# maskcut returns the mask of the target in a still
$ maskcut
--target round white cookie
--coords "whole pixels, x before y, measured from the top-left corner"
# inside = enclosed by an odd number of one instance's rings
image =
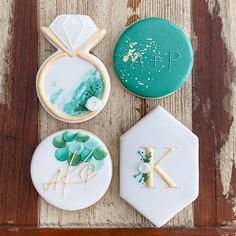
[[[112,177],[112,161],[108,150],[103,142],[93,134],[83,130],[74,129],[60,131],[49,136],[40,143],[34,152],[31,163],[31,176],[33,184],[40,195],[49,203],[58,208],[65,210],[79,210],[90,206],[95,203],[104,195],[108,188]]]

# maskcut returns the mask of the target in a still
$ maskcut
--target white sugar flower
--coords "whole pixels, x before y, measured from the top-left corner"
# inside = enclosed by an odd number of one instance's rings
[[[151,169],[150,165],[147,163],[142,163],[139,167],[139,172],[143,174],[147,174]]]
[[[85,106],[89,111],[97,111],[101,110],[102,106],[102,103],[100,99],[94,96],[93,96],[89,98],[86,103]]]

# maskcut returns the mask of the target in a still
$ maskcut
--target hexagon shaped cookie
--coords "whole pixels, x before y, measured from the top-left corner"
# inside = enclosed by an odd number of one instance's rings
[[[162,107],[158,106],[125,133],[121,136],[120,159],[120,196],[154,224],[159,228],[185,207],[197,198],[199,190],[198,143],[198,137],[176,119]]]

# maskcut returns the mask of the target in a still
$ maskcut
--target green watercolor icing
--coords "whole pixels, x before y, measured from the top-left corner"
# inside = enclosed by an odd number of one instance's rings
[[[57,90],[55,93],[53,93],[50,99],[50,102],[53,104],[55,104],[58,98],[63,92],[65,90],[62,89]]]
[[[83,82],[75,89],[71,97],[72,97],[70,101],[63,105],[63,111],[67,114],[72,116],[76,116],[84,114],[88,112],[89,112],[85,105],[87,101],[90,97],[94,96],[100,99],[101,99],[102,96],[104,91],[104,87],[103,80],[100,73],[99,73],[97,69],[94,69],[87,73],[84,78]]]
[[[98,140],[86,134],[78,132],[77,133],[73,133],[69,131],[66,131],[58,135],[53,138],[52,145],[56,148],[55,153],[55,158],[59,161],[66,161],[72,166],[76,166],[83,162],[91,163],[95,164],[97,170],[101,169],[104,163],[104,159],[107,157],[107,152]],[[70,160],[73,156],[73,161]]]

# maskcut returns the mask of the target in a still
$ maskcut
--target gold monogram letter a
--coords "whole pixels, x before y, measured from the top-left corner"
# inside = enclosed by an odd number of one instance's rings
[[[171,188],[176,188],[178,187],[175,183],[167,174],[159,165],[163,160],[177,149],[176,147],[167,147],[165,153],[159,159],[155,164],[153,164],[153,160],[154,152],[155,147],[142,147],[144,150],[146,155],[147,154],[148,154],[150,158],[149,160],[150,170],[147,175],[147,180],[145,184],[145,186],[150,188],[155,186],[154,185],[153,178],[153,174],[154,172],[159,175],[166,184]]]

